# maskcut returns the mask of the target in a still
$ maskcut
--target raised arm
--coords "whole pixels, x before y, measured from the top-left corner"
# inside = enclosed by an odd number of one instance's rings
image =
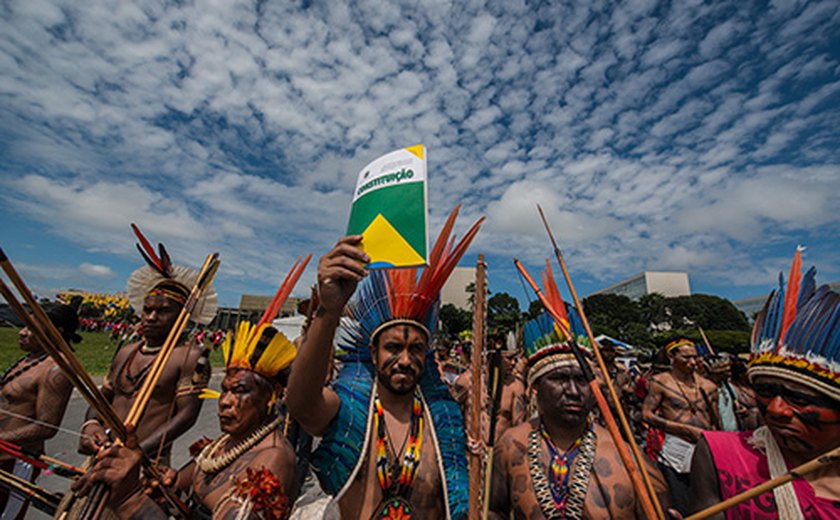
[[[286,403],[291,414],[310,435],[320,436],[338,412],[340,402],[338,397],[325,383],[329,371],[335,333],[346,305],[357,285],[368,274],[362,264],[368,262],[369,258],[358,246],[361,242],[361,235],[343,237],[333,249],[320,259],[318,270],[318,285],[320,304],[303,340],[289,379],[286,397]]]

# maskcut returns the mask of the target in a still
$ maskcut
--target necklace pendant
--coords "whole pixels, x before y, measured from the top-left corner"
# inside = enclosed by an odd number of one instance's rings
[[[386,500],[378,512],[374,517],[380,520],[411,520],[413,517],[413,509],[409,501],[402,497],[396,496]]]

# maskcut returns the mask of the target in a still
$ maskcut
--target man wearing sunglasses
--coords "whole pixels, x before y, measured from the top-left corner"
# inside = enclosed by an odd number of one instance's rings
[[[813,267],[804,278],[793,269],[790,284],[771,296],[755,323],[752,354],[748,374],[766,425],[748,432],[705,432],[694,453],[689,510],[698,511],[738,494],[840,446],[840,304],[840,295],[825,285],[815,290]],[[840,464],[834,463],[732,508],[716,518],[840,519]],[[796,294],[784,296],[791,286]]]

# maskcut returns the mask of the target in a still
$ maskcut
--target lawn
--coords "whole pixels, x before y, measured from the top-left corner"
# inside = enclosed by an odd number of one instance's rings
[[[116,349],[118,343],[111,343],[108,338],[108,334],[99,332],[82,332],[83,341],[75,345],[76,355],[89,374],[96,376],[104,376],[107,372]],[[0,373],[7,368],[25,353],[18,347],[18,329],[10,327],[0,327]],[[211,352],[211,364],[215,369],[223,366],[221,351]]]

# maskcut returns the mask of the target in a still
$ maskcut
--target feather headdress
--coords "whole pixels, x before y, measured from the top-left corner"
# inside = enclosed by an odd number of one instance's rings
[[[258,323],[254,325],[247,321],[239,322],[233,342],[229,333],[226,337],[222,347],[226,369],[243,369],[252,371],[270,379],[289,366],[296,356],[296,348],[292,341],[271,325],[302,274],[311,257],[311,253],[302,262],[299,257],[284,280]]]
[[[478,219],[458,243],[450,237],[460,206],[456,206],[448,218],[430,254],[428,264],[417,278],[417,269],[392,269],[372,270],[369,275],[359,286],[356,300],[349,308],[353,324],[348,328],[340,345],[352,358],[369,359],[369,348],[379,333],[389,326],[398,323],[409,323],[422,329],[430,340],[437,324],[440,291],[460,259],[477,233],[484,218]]]
[[[483,219],[478,220],[457,244],[450,237],[458,211],[457,206],[447,220],[430,254],[428,265],[417,279],[417,269],[373,270],[358,287],[355,300],[349,307],[349,317],[342,329],[339,346],[346,353],[341,356],[342,367],[331,388],[340,396],[342,405],[313,455],[312,463],[322,487],[331,494],[340,495],[347,487],[358,466],[362,464],[371,426],[372,398],[376,379],[375,368],[371,362],[371,346],[377,335],[392,324],[409,323],[425,331],[430,340],[436,328],[440,291],[476,234]],[[468,477],[463,417],[441,376],[438,365],[431,360],[433,352],[428,348],[427,359],[418,386],[430,419],[429,426],[433,433],[443,471],[443,487],[447,502],[447,517],[458,518],[466,517],[468,509]]]
[[[158,244],[159,255],[136,225],[132,223],[131,227],[138,240],[137,248],[147,264],[134,271],[127,280],[126,291],[128,300],[137,315],[141,315],[145,298],[154,294],[167,297],[183,305],[186,301],[192,288],[198,277],[198,272],[188,267],[173,264],[169,255],[163,244]],[[205,325],[209,324],[215,316],[218,306],[218,297],[212,286],[207,288],[202,297],[198,302],[191,316],[192,320]]]
[[[803,277],[801,270],[801,248],[797,248],[792,265],[787,287],[780,273],[778,290],[772,292],[755,322],[751,338],[752,348],[749,372],[750,379],[760,375],[773,376],[807,385],[840,402],[840,295],[827,285],[817,288],[815,281],[816,270],[812,266]]]
[[[572,351],[571,341],[581,345],[581,350],[585,355],[589,353],[587,349],[588,341],[585,337],[585,329],[575,308],[567,308],[561,296],[552,272],[550,263],[546,260],[546,269],[542,274],[544,288],[543,293],[552,309],[556,311],[562,323],[562,329],[549,313],[545,312],[524,324],[523,337],[528,369],[528,381],[531,385],[544,374],[558,367],[569,365],[577,365],[577,361]],[[563,330],[570,332],[568,336]]]

